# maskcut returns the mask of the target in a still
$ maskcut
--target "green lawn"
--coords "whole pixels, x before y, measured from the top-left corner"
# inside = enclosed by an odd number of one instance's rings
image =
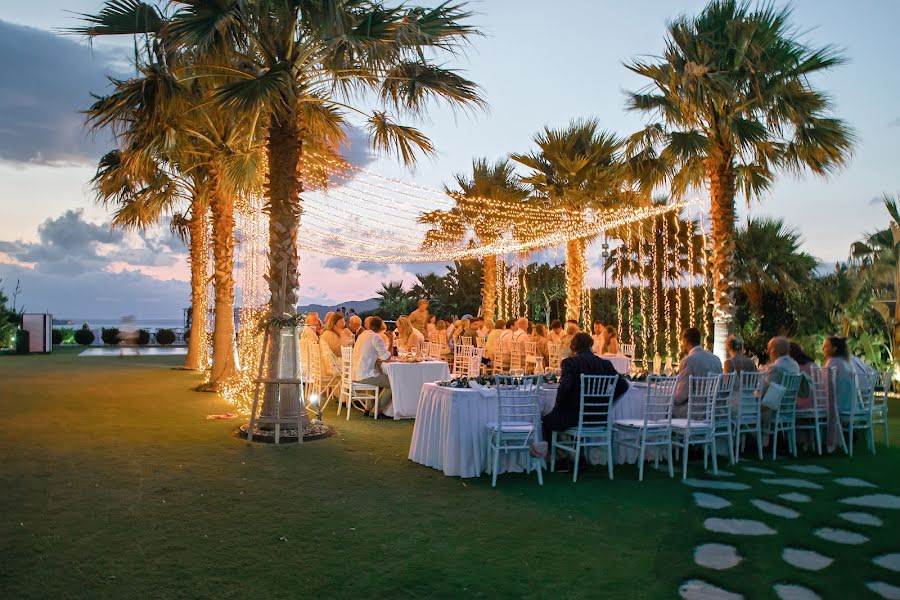
[[[900,550],[900,510],[849,508],[835,500],[868,492],[833,485],[834,476],[857,476],[879,485],[880,492],[900,495],[900,403],[892,404],[894,448],[886,449],[878,436],[878,455],[872,458],[861,444],[856,457],[805,458],[798,462],[828,466],[831,475],[779,474],[823,483],[821,491],[796,490],[813,496],[813,503],[793,505],[803,516],[794,522],[762,513],[748,502],[757,497],[788,505],[776,495],[794,490],[765,486],[758,475],[727,467],[738,475],[727,480],[752,484],[751,492],[715,492],[735,503],[720,512],[695,507],[691,488],[650,469],[640,484],[634,466],[617,467],[615,481],[607,481],[605,467],[586,469],[575,485],[568,474],[546,474],[544,487],[525,474],[502,475],[495,490],[487,477],[463,481],[406,460],[413,421],[336,420],[330,406],[327,418],[339,434],[304,446],[248,446],[232,434],[238,421],[206,421],[205,415],[229,410],[218,396],[189,391],[201,380],[196,374],[172,369],[178,358],[79,358],[68,348],[49,356],[0,356],[0,406],[6,421],[0,441],[0,582],[5,598],[317,598],[525,597],[536,598],[675,598],[680,582],[697,577],[752,598],[775,598],[774,582],[794,582],[812,588],[824,598],[876,598],[862,583],[874,579],[900,585],[900,576],[871,563],[872,556]],[[702,541],[735,544],[745,560],[732,570],[714,572],[694,564],[692,549]],[[706,532],[702,522],[709,517],[743,517],[761,520],[777,530],[779,535],[753,538]],[[814,549],[837,560],[820,573],[799,572],[780,559],[784,545]],[[812,530],[823,525],[857,531],[872,538],[862,546],[840,546],[813,537]],[[863,510],[884,519],[882,529],[850,524],[836,516],[842,510]],[[788,461],[759,465],[777,470]]]

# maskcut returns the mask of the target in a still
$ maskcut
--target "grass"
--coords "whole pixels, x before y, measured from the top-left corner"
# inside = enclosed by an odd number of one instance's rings
[[[831,485],[833,477],[854,475],[880,485],[882,492],[900,495],[900,448],[879,446],[874,458],[860,445],[855,459],[838,456],[801,460],[831,468],[831,476],[782,474],[822,482],[825,490],[808,492],[815,502],[796,506],[804,516],[793,522],[763,514],[748,502],[753,497],[788,504],[776,495],[790,490],[765,487],[758,475],[742,472],[727,480],[752,483],[752,492],[722,492],[735,506],[718,512],[695,508],[689,488],[650,468],[640,484],[634,466],[617,466],[615,481],[607,481],[605,466],[586,469],[574,485],[569,474],[547,474],[544,487],[525,474],[502,475],[493,490],[487,477],[463,481],[406,460],[413,421],[374,421],[354,415],[349,422],[326,415],[339,435],[302,446],[248,446],[232,434],[239,422],[206,420],[205,415],[229,410],[218,396],[189,391],[200,381],[196,374],[174,370],[178,357],[79,358],[67,348],[50,356],[0,356],[0,407],[5,423],[0,441],[0,584],[7,598],[225,598],[255,596],[270,598],[444,598],[457,597],[674,598],[682,581],[698,577],[752,598],[774,598],[774,582],[798,582],[826,597],[874,598],[862,582],[875,579],[900,585],[896,575],[870,563],[873,556],[900,548],[900,511],[851,508],[836,504],[838,498],[867,492]],[[779,531],[778,536],[743,538],[706,532],[701,524],[709,515],[760,519]],[[716,541],[736,545],[745,561],[730,571],[713,572],[693,564],[692,549],[700,543]],[[799,573],[779,558],[785,545],[812,548],[837,560],[821,573]],[[872,540],[863,546],[839,546],[816,539],[811,532],[822,525],[863,532]],[[851,525],[836,516],[841,509],[870,511],[886,521],[882,529]],[[892,436],[900,445],[900,405],[893,403]]]

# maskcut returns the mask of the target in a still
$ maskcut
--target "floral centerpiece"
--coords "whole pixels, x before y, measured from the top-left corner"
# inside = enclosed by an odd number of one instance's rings
[[[493,378],[489,376],[468,377],[464,376],[462,377],[458,377],[445,381],[437,382],[437,385],[444,387],[459,388],[469,388],[470,381],[482,387],[490,386],[493,382]]]

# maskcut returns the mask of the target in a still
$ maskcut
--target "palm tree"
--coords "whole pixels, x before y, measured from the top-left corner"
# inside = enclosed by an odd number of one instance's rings
[[[900,208],[896,197],[884,194],[882,200],[891,219],[888,227],[867,235],[865,239],[854,243],[851,249],[851,261],[857,268],[870,273],[877,294],[891,298],[876,303],[875,307],[891,328],[893,356],[900,357]],[[891,301],[894,305],[892,315],[889,306]]]
[[[634,60],[626,67],[650,81],[646,89],[629,95],[628,107],[657,119],[629,138],[629,154],[642,188],[646,191],[668,180],[676,198],[691,190],[709,186],[712,222],[715,345],[718,353],[724,352],[724,339],[733,327],[734,304],[735,196],[739,188],[748,200],[771,186],[778,170],[799,173],[807,169],[824,177],[846,163],[855,137],[845,122],[830,116],[831,104],[828,95],[812,86],[811,77],[846,62],[842,54],[833,46],[814,48],[802,41],[790,18],[790,8],[779,9],[767,3],[754,8],[745,0],[712,0],[697,17],[681,16],[669,24],[664,55],[655,61]]]
[[[573,120],[565,129],[546,128],[532,138],[538,150],[528,154],[512,154],[511,159],[532,170],[521,180],[533,189],[531,202],[546,209],[548,217],[559,213],[564,219],[564,225],[576,226],[584,221],[587,211],[610,209],[632,200],[627,192],[627,171],[619,155],[623,142],[612,133],[601,130],[596,119]],[[573,237],[566,244],[566,270],[567,276],[566,319],[579,320],[582,311],[581,300],[584,283],[586,239]]]
[[[267,280],[269,288],[271,318],[278,320],[295,315],[299,283],[297,238],[302,212],[302,199],[305,156],[309,150],[326,146],[337,147],[345,139],[342,123],[349,112],[364,115],[374,148],[399,156],[406,165],[416,161],[416,152],[432,153],[432,143],[418,129],[396,123],[387,109],[414,114],[424,113],[431,100],[444,100],[457,107],[479,107],[484,104],[477,86],[454,71],[434,64],[429,58],[456,53],[478,31],[463,22],[470,17],[463,4],[440,4],[433,9],[403,4],[392,8],[370,0],[312,2],[293,0],[182,0],[172,3],[180,7],[170,23],[173,35],[182,45],[215,56],[225,48],[226,65],[210,64],[210,71],[231,78],[216,88],[215,102],[242,115],[241,119],[265,132],[268,169],[265,209],[269,216],[269,262]],[[364,111],[350,103],[366,95],[358,92],[373,92],[384,106]],[[277,377],[277,352],[273,349],[267,372]]]
[[[455,206],[449,210],[439,210],[427,212],[420,217],[419,222],[434,226],[426,234],[422,247],[428,249],[467,241],[478,246],[485,246],[495,243],[504,235],[512,230],[515,224],[533,223],[541,220],[540,214],[529,215],[523,202],[528,196],[528,192],[519,181],[510,162],[504,158],[491,163],[483,157],[472,160],[472,175],[454,174],[456,188],[445,187],[445,192],[455,200]],[[483,284],[481,288],[482,317],[493,320],[495,314],[497,259],[495,254],[483,255]],[[523,206],[517,211],[510,208],[518,204]],[[471,232],[471,239],[467,239]]]
[[[801,242],[800,234],[796,230],[786,227],[782,219],[773,218],[749,219],[744,228],[737,231],[735,239],[736,258],[734,271],[737,285],[744,289],[752,315],[763,318],[763,296],[768,293],[786,294],[799,289],[811,282],[818,262],[814,257],[800,250]]]
[[[397,282],[392,282],[382,283],[382,288],[376,292],[378,299],[378,309],[379,313],[386,318],[395,319],[410,312],[412,301],[408,293],[404,290],[402,281]]]

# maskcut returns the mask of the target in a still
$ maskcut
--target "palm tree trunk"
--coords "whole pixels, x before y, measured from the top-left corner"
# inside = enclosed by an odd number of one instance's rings
[[[566,319],[579,321],[582,307],[582,294],[584,279],[584,242],[581,238],[567,241],[566,246],[566,282],[567,286],[566,301]]]
[[[214,272],[213,279],[215,292],[214,315],[213,350],[212,364],[208,386],[216,390],[233,375],[235,369],[234,356],[235,332],[234,321],[234,233],[235,223],[233,198],[228,194],[224,193],[219,184],[219,172],[213,168],[210,172],[210,198],[212,218],[212,233]]]
[[[191,268],[191,326],[188,347],[188,351],[183,368],[193,370],[203,370],[206,366],[206,358],[205,354],[207,329],[206,322],[206,294],[207,246],[206,239],[208,231],[208,216],[206,208],[195,198],[192,217],[188,227],[189,237],[189,260]]]
[[[731,153],[721,152],[718,156],[707,159],[706,166],[710,189],[712,226],[711,230],[713,270],[712,274],[713,288],[714,353],[721,358],[725,357],[724,343],[726,338],[733,333],[734,305],[734,283],[735,221],[736,217],[734,204],[735,186]]]
[[[497,263],[497,259],[496,255],[485,255],[483,258],[483,275],[482,298],[482,317],[486,320],[493,320],[495,313],[496,291],[497,280],[496,275]]]
[[[302,151],[302,131],[296,116],[281,118],[273,115],[268,137],[267,150],[269,169],[268,179],[269,245],[269,262],[267,278],[270,294],[270,314],[277,318],[296,315],[299,284],[299,261],[297,245],[302,209],[301,193],[302,184],[298,176],[298,169]],[[293,358],[289,355],[283,357],[279,352],[282,332],[274,331],[270,333],[266,373],[267,378],[290,377],[288,360]],[[304,427],[308,422],[308,416],[305,409],[299,405],[299,399],[293,386],[284,386],[280,393],[279,414],[292,415],[300,412]],[[264,397],[262,414],[271,415],[274,408],[273,403],[275,391],[271,385]]]

